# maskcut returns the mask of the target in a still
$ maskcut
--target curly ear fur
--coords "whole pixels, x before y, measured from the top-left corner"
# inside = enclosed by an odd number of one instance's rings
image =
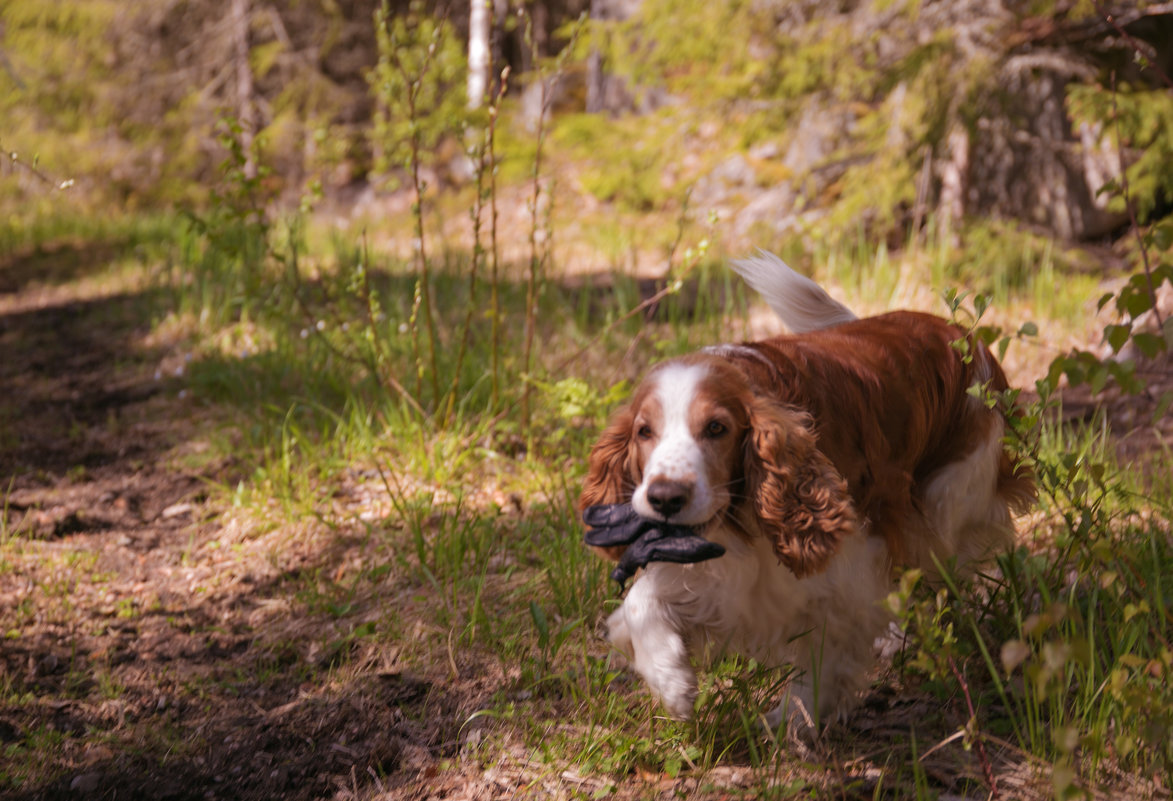
[[[745,469],[747,493],[763,533],[774,538],[774,550],[780,560],[799,578],[821,572],[837,549],[841,539],[857,529],[858,523],[845,480],[823,454],[817,449],[809,415],[761,398],[755,398],[749,407],[751,429],[747,434],[745,449]]]
[[[639,480],[638,467],[632,430],[635,412],[629,407],[617,413],[592,448],[589,459],[588,473],[578,501],[578,508],[580,512],[590,506],[629,502]],[[595,551],[606,558],[618,561],[628,546],[592,547]]]

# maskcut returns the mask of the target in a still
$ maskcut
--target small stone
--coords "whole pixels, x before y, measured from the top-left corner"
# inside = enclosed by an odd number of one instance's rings
[[[52,653],[48,653],[38,661],[35,673],[40,676],[50,675],[56,672],[59,666],[60,662],[57,656]]]
[[[161,516],[164,519],[169,519],[183,515],[187,515],[191,513],[193,509],[192,503],[178,503],[167,507],[162,511]]]
[[[70,790],[77,793],[85,795],[92,793],[98,789],[102,775],[100,772],[89,772],[75,776],[70,784]]]

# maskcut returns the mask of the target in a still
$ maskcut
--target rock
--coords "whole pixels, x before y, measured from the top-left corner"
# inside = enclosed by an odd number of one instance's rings
[[[793,131],[790,144],[782,160],[783,165],[796,174],[801,175],[822,165],[835,151],[841,147],[854,128],[856,120],[855,114],[846,107],[816,96],[807,102]]]
[[[1126,221],[1125,213],[1107,211],[1108,195],[1098,193],[1104,184],[1118,176],[1118,156],[1099,143],[1099,132],[1087,127],[1075,131],[1066,110],[1066,94],[1070,83],[1094,80],[1097,71],[1084,58],[1064,52],[1034,51],[1028,55],[1012,56],[1002,64],[996,92],[991,90],[977,119],[976,132],[970,143],[968,160],[970,181],[965,198],[965,213],[1012,218],[1047,227],[1063,240],[1085,240],[1102,236]]]
[[[71,780],[70,787],[70,791],[83,795],[87,795],[96,791],[100,785],[102,774],[95,771],[77,775]]]
[[[164,509],[161,514],[162,519],[169,519],[180,516],[190,515],[194,508],[192,504],[188,503],[177,503],[169,506]]]
[[[736,216],[734,220],[734,232],[736,236],[747,237],[752,233],[755,226],[762,225],[766,226],[775,233],[782,233],[795,227],[798,219],[794,212],[795,193],[789,185],[778,185],[759,194],[748,202]]]
[[[725,204],[734,194],[753,189],[756,185],[757,176],[755,170],[744,156],[736,153],[719,164],[711,171],[696,182],[691,198],[692,205],[703,213],[709,209]]]

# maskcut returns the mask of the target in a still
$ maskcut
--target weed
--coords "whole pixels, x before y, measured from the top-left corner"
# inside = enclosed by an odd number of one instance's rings
[[[26,530],[30,517],[27,513],[21,516],[18,523],[12,523],[13,513],[11,505],[11,496],[16,477],[12,477],[5,488],[0,509],[0,554],[6,553],[11,541],[20,538]],[[7,559],[2,562],[7,571]]]
[[[1105,418],[1084,427],[1058,425],[1053,404],[1061,375],[1072,384],[1139,386],[1141,373],[1122,353],[1158,358],[1171,342],[1167,321],[1146,329],[1156,287],[1169,278],[1170,228],[1157,224],[1139,236],[1146,267],[1100,304],[1121,314],[1104,332],[1113,360],[1080,350],[1055,361],[1031,404],[1021,395],[982,399],[1019,405],[1011,442],[1035,467],[1044,495],[1027,543],[973,583],[905,576],[892,601],[912,639],[898,663],[900,682],[933,696],[934,712],[894,735],[848,728],[810,752],[792,747],[761,720],[786,692],[790,671],[738,659],[720,659],[702,679],[695,721],[668,721],[597,635],[597,622],[615,602],[605,568],[581,543],[574,501],[585,454],[599,426],[649,361],[748,333],[746,293],[720,264],[715,225],[695,245],[687,194],[680,200],[676,130],[696,125],[675,111],[628,121],[578,115],[539,119],[536,137],[510,124],[505,75],[486,111],[469,115],[456,91],[461,55],[451,27],[413,9],[396,17],[385,3],[379,21],[380,63],[370,76],[379,118],[372,139],[388,181],[409,191],[412,251],[403,259],[379,251],[380,237],[323,236],[308,218],[274,219],[259,138],[250,150],[233,120],[222,122],[222,179],[210,207],[170,234],[156,221],[19,220],[0,228],[0,248],[12,253],[66,237],[120,241],[147,254],[128,271],[162,281],[190,362],[176,379],[220,424],[211,449],[226,465],[212,501],[250,521],[249,535],[232,544],[209,524],[183,531],[173,568],[190,575],[186,601],[203,614],[206,634],[243,622],[214,604],[229,580],[219,559],[243,560],[270,534],[260,569],[312,633],[258,632],[257,656],[174,682],[190,708],[259,697],[258,688],[343,684],[375,663],[421,672],[429,688],[478,676],[477,710],[458,714],[494,727],[485,740],[545,775],[573,768],[597,778],[600,797],[633,780],[674,783],[730,766],[749,766],[753,777],[730,794],[789,797],[826,795],[826,773],[863,763],[878,771],[872,796],[932,798],[941,782],[926,760],[949,745],[977,765],[955,783],[1000,793],[993,743],[1018,749],[1034,764],[1050,764],[1057,796],[1110,784],[1113,770],[1140,776],[1173,771],[1168,504],[1114,461]],[[918,211],[906,232],[908,207],[919,202],[911,161],[886,146],[891,107],[880,101],[860,110],[853,137],[834,158],[858,165],[826,190],[842,199],[839,211],[792,250],[863,306],[922,305],[917,287],[969,286],[978,294],[949,293],[947,310],[1000,354],[1051,326],[1079,327],[1096,277],[1054,243],[1001,222],[969,221],[956,231]],[[722,74],[702,74],[723,26],[754,33],[758,10],[711,8],[664,39],[670,51],[630,69],[684,87],[709,86],[720,103],[754,86],[782,104],[768,112],[784,122],[807,92],[887,91],[898,81],[926,82],[952,49],[936,40],[879,76],[858,62],[828,73],[843,32],[832,24],[812,46],[783,45],[764,75],[741,50]],[[10,483],[0,518],[2,577],[34,575],[4,614],[5,637],[17,643],[37,620],[68,629],[80,616],[79,582],[98,582],[96,550],[30,564],[27,523],[14,521]],[[434,226],[447,151],[471,152],[475,182],[467,239]],[[7,745],[0,781],[14,787],[52,774],[62,737],[33,728]],[[560,227],[552,181],[568,154],[586,163],[577,176],[589,196],[614,204],[573,233]],[[75,659],[63,687],[70,699],[122,697],[126,675],[98,668],[89,675]],[[608,276],[562,275],[554,243],[574,236],[613,270]],[[927,108],[912,108],[911,148],[931,144],[942,122]],[[113,604],[113,617],[143,625],[160,610],[126,596]],[[617,57],[635,58],[651,44],[632,24],[617,31]],[[429,744],[454,772],[466,755],[486,762],[491,749]],[[511,180],[526,212],[506,231],[498,207]],[[644,251],[665,257],[658,281],[642,282],[632,274]],[[1145,215],[1168,187],[1132,172]],[[421,728],[438,720],[392,697],[399,715]],[[1070,99],[1099,119],[1109,98],[1098,93]],[[15,671],[4,670],[0,692],[9,703],[23,691]],[[1029,306],[1038,324],[1006,323]],[[120,438],[134,425],[109,423],[107,435]],[[849,776],[840,794],[856,798],[860,786]],[[64,270],[39,280],[68,283],[76,277]],[[568,65],[555,60],[540,71],[550,78]],[[1151,118],[1121,121],[1143,134]],[[536,53],[529,14],[520,19]],[[177,618],[172,635],[192,627]]]
[[[65,734],[49,726],[42,726],[29,731],[18,741],[6,744],[4,748],[6,767],[0,771],[0,787],[5,787],[15,790],[34,785],[48,777],[52,776],[55,771],[50,755],[57,752],[64,746]]]

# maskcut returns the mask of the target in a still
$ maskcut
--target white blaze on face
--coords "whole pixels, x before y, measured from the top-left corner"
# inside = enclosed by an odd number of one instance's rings
[[[662,368],[655,377],[656,385],[636,422],[637,433],[644,425],[650,429],[652,451],[644,462],[642,480],[632,496],[633,508],[643,517],[663,519],[663,515],[655,510],[648,498],[648,489],[657,483],[672,482],[688,489],[688,500],[680,511],[671,515],[672,522],[689,525],[707,522],[715,512],[713,490],[706,480],[705,454],[693,428],[697,421],[691,411],[697,399],[700,386],[708,371],[703,365],[672,365]]]

